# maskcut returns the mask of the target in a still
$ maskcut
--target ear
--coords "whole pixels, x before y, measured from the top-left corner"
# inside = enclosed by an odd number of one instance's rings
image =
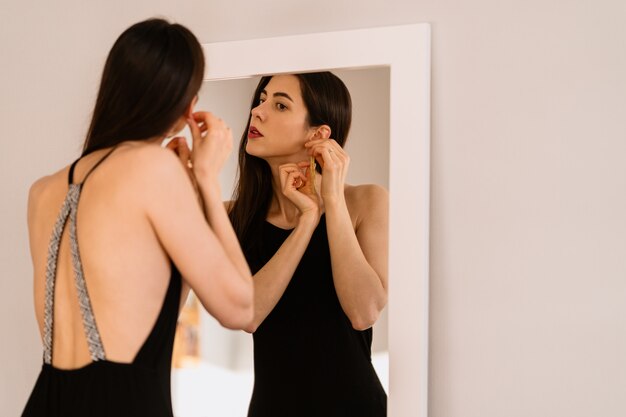
[[[166,137],[170,137],[175,135],[179,132],[185,127],[187,119],[192,117],[193,112],[196,104],[198,100],[198,96],[196,95],[185,109],[183,115],[181,115],[167,134]]]
[[[191,117],[193,113],[195,106],[197,103],[198,99],[198,95],[195,95],[191,102],[185,110],[184,115],[184,116],[186,119]]]
[[[331,128],[327,125],[322,125],[318,127],[317,127],[314,135],[314,139],[326,139],[330,138],[331,132]]]

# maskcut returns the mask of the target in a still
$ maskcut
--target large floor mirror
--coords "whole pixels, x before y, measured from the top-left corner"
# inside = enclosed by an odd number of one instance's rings
[[[344,82],[351,94],[353,103],[352,128],[345,148],[351,159],[347,184],[378,184],[390,190],[389,281],[389,303],[374,328],[372,347],[372,361],[380,380],[388,395],[388,417],[427,417],[428,347],[428,268],[430,69],[430,27],[426,24],[413,25],[209,44],[204,45],[207,61],[207,71],[198,107],[216,113],[232,127],[236,148],[245,128],[253,92],[261,75],[330,70]],[[242,417],[246,415],[254,380],[252,338],[248,333],[225,330],[203,310],[191,296],[183,313],[177,339],[172,389],[175,412],[178,417],[198,417],[203,416]],[[221,179],[223,199],[230,200],[237,169],[235,148]]]

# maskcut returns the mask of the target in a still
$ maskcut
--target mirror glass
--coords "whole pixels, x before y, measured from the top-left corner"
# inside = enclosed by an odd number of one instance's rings
[[[172,374],[172,394],[175,414],[179,417],[196,417],[214,415],[225,417],[246,417],[254,380],[252,336],[242,331],[233,331],[222,328],[212,317],[208,315],[191,295],[181,316],[175,349],[174,368]],[[377,184],[389,189],[389,138],[390,74],[389,67],[378,66],[368,68],[336,70],[332,72],[343,80],[351,94],[353,105],[352,126],[345,148],[351,159],[346,183],[354,185],[371,183]],[[222,196],[225,201],[231,199],[237,168],[237,149],[246,124],[253,93],[260,77],[229,80],[206,81],[202,88],[197,109],[209,110],[225,120],[233,130],[234,148],[221,177]],[[373,329],[372,360],[381,383],[388,393],[389,380],[388,329],[387,309],[385,309]]]
[[[339,69],[347,71],[358,69],[387,68],[388,92],[388,131],[383,135],[388,143],[389,235],[389,274],[387,335],[388,359],[388,417],[428,417],[429,249],[430,179],[430,132],[431,26],[426,23],[404,25],[213,43],[203,44],[207,64],[205,76],[206,81],[233,80],[234,85],[259,74],[280,74]],[[188,316],[190,324],[182,332],[191,343],[182,343],[184,362],[200,363],[208,345],[201,343],[201,315],[192,310]],[[216,88],[216,94],[206,94],[206,100],[217,100],[207,105],[220,111],[238,102],[243,107],[240,111],[247,115],[249,110],[250,94],[257,80],[246,80],[250,83],[240,97],[245,105],[240,103],[237,94],[228,91],[219,95],[228,83],[216,83],[206,88]],[[220,399],[206,397],[213,390],[205,381],[190,385],[189,391],[205,399],[198,410],[194,404],[188,410],[202,416],[205,404]],[[240,405],[243,411],[247,406],[251,387],[247,388],[246,401],[221,395],[227,405]],[[245,120],[237,109],[235,117],[223,116],[240,133]],[[174,374],[175,395],[186,389],[181,371]],[[218,343],[209,346],[232,359],[240,346],[222,349]],[[365,164],[359,169],[353,162],[350,172],[369,171],[375,167]],[[358,152],[357,140],[348,141],[349,152]],[[352,159],[368,160],[367,158],[352,154]],[[225,199],[230,195],[227,187],[223,187]],[[226,387],[229,374],[221,380]]]

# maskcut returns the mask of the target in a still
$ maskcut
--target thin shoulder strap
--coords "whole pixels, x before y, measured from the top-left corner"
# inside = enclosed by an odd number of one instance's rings
[[[76,165],[80,160],[80,158],[78,158],[71,164],[68,176],[68,185],[71,185],[73,182],[73,178],[74,172]]]
[[[85,182],[89,176],[104,160],[110,156],[113,151],[117,148],[119,144],[112,147],[86,174],[81,183],[85,183]],[[71,164],[68,176],[68,183],[69,185],[73,184],[73,179],[75,167],[78,162],[82,158],[79,158]]]
[[[114,147],[90,169],[81,183],[73,185],[73,175],[78,159],[71,165],[68,177],[69,189],[54,227],[49,246],[46,273],[46,286],[44,316],[44,362],[52,365],[52,347],[54,304],[54,291],[59,249],[62,234],[68,219],[70,220],[70,247],[77,291],[84,329],[91,357],[93,361],[105,360],[106,358],[101,338],[96,323],[87,289],[78,246],[76,221],[78,204],[83,185],[88,176],[117,148]]]

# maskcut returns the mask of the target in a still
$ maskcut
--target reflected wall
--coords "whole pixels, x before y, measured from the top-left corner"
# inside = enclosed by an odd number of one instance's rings
[[[175,410],[179,417],[189,417],[205,415],[245,416],[252,389],[253,377],[253,351],[252,336],[244,332],[225,329],[201,308],[199,331],[201,363],[191,367],[174,370],[172,390]],[[332,71],[343,80],[350,92],[353,103],[352,127],[345,148],[351,159],[346,183],[355,184],[375,183],[389,189],[389,69],[384,66],[364,69],[338,70]],[[241,137],[246,125],[253,93],[260,77],[205,82],[201,89],[197,109],[211,111],[223,119],[232,129],[235,146],[221,174],[221,191],[223,200],[231,200],[237,169],[237,152]],[[388,360],[387,309],[385,309],[374,327],[372,348],[374,365],[386,390],[388,386]],[[216,390],[210,389],[215,384]]]

